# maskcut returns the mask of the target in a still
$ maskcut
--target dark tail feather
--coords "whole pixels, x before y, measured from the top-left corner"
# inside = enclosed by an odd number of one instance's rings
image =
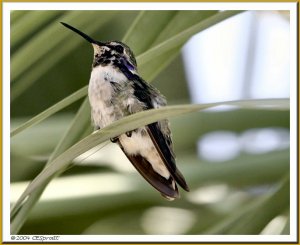
[[[189,192],[190,190],[185,180],[185,179],[182,174],[177,168],[173,176],[176,181],[185,191]]]
[[[137,170],[144,178],[149,183],[157,190],[166,198],[169,200],[174,200],[174,199],[179,197],[179,194],[178,189],[175,182],[171,176],[168,180],[160,175],[156,172],[153,169],[151,165],[145,158],[140,155],[130,155],[125,152],[119,140],[117,140],[118,143],[120,147],[129,160]]]

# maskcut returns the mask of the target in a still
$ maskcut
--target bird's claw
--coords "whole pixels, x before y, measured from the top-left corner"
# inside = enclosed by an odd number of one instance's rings
[[[118,136],[116,137],[110,138],[110,139],[112,143],[116,143],[118,141],[119,137]],[[125,133],[127,137],[131,137],[132,135],[132,131],[128,131]]]
[[[110,138],[110,139],[112,143],[116,143],[118,141],[118,137],[112,137],[114,138]]]

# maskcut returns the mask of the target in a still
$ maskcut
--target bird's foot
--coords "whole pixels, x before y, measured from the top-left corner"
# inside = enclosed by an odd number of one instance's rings
[[[112,143],[116,143],[118,141],[119,137],[112,137],[114,138],[110,138],[110,139]]]
[[[125,133],[127,137],[131,137],[132,135],[132,131],[128,131]]]
[[[118,136],[116,137],[110,138],[110,139],[112,143],[116,143],[118,141],[119,137]],[[128,131],[125,133],[127,137],[131,137],[132,135],[132,131]]]

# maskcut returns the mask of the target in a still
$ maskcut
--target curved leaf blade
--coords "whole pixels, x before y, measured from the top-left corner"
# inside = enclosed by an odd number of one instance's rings
[[[149,124],[167,118],[210,108],[222,105],[230,105],[248,109],[257,108],[268,109],[272,108],[288,109],[289,105],[289,99],[262,99],[253,101],[249,100],[243,101],[235,101],[223,102],[204,104],[169,106],[161,108],[144,111],[128,116],[119,120],[100,130],[95,133],[88,136],[71,147],[55,159],[32,181],[13,207],[11,213],[13,215],[17,211],[24,201],[26,197],[32,193],[36,189],[55,174],[61,170],[66,168],[72,160],[88,150],[100,144],[109,139],[117,136],[127,131],[133,130],[141,126]]]
[[[21,125],[15,129],[11,130],[10,136],[12,137],[26,129],[39,123],[52,115],[57,112],[61,110],[80,99],[84,97],[87,93],[87,86],[85,86],[57,103],[32,118]]]

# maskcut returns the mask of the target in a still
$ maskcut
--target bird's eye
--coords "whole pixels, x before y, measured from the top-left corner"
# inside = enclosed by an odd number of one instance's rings
[[[121,45],[117,45],[116,47],[115,45],[115,50],[119,53],[123,53],[124,49]]]

